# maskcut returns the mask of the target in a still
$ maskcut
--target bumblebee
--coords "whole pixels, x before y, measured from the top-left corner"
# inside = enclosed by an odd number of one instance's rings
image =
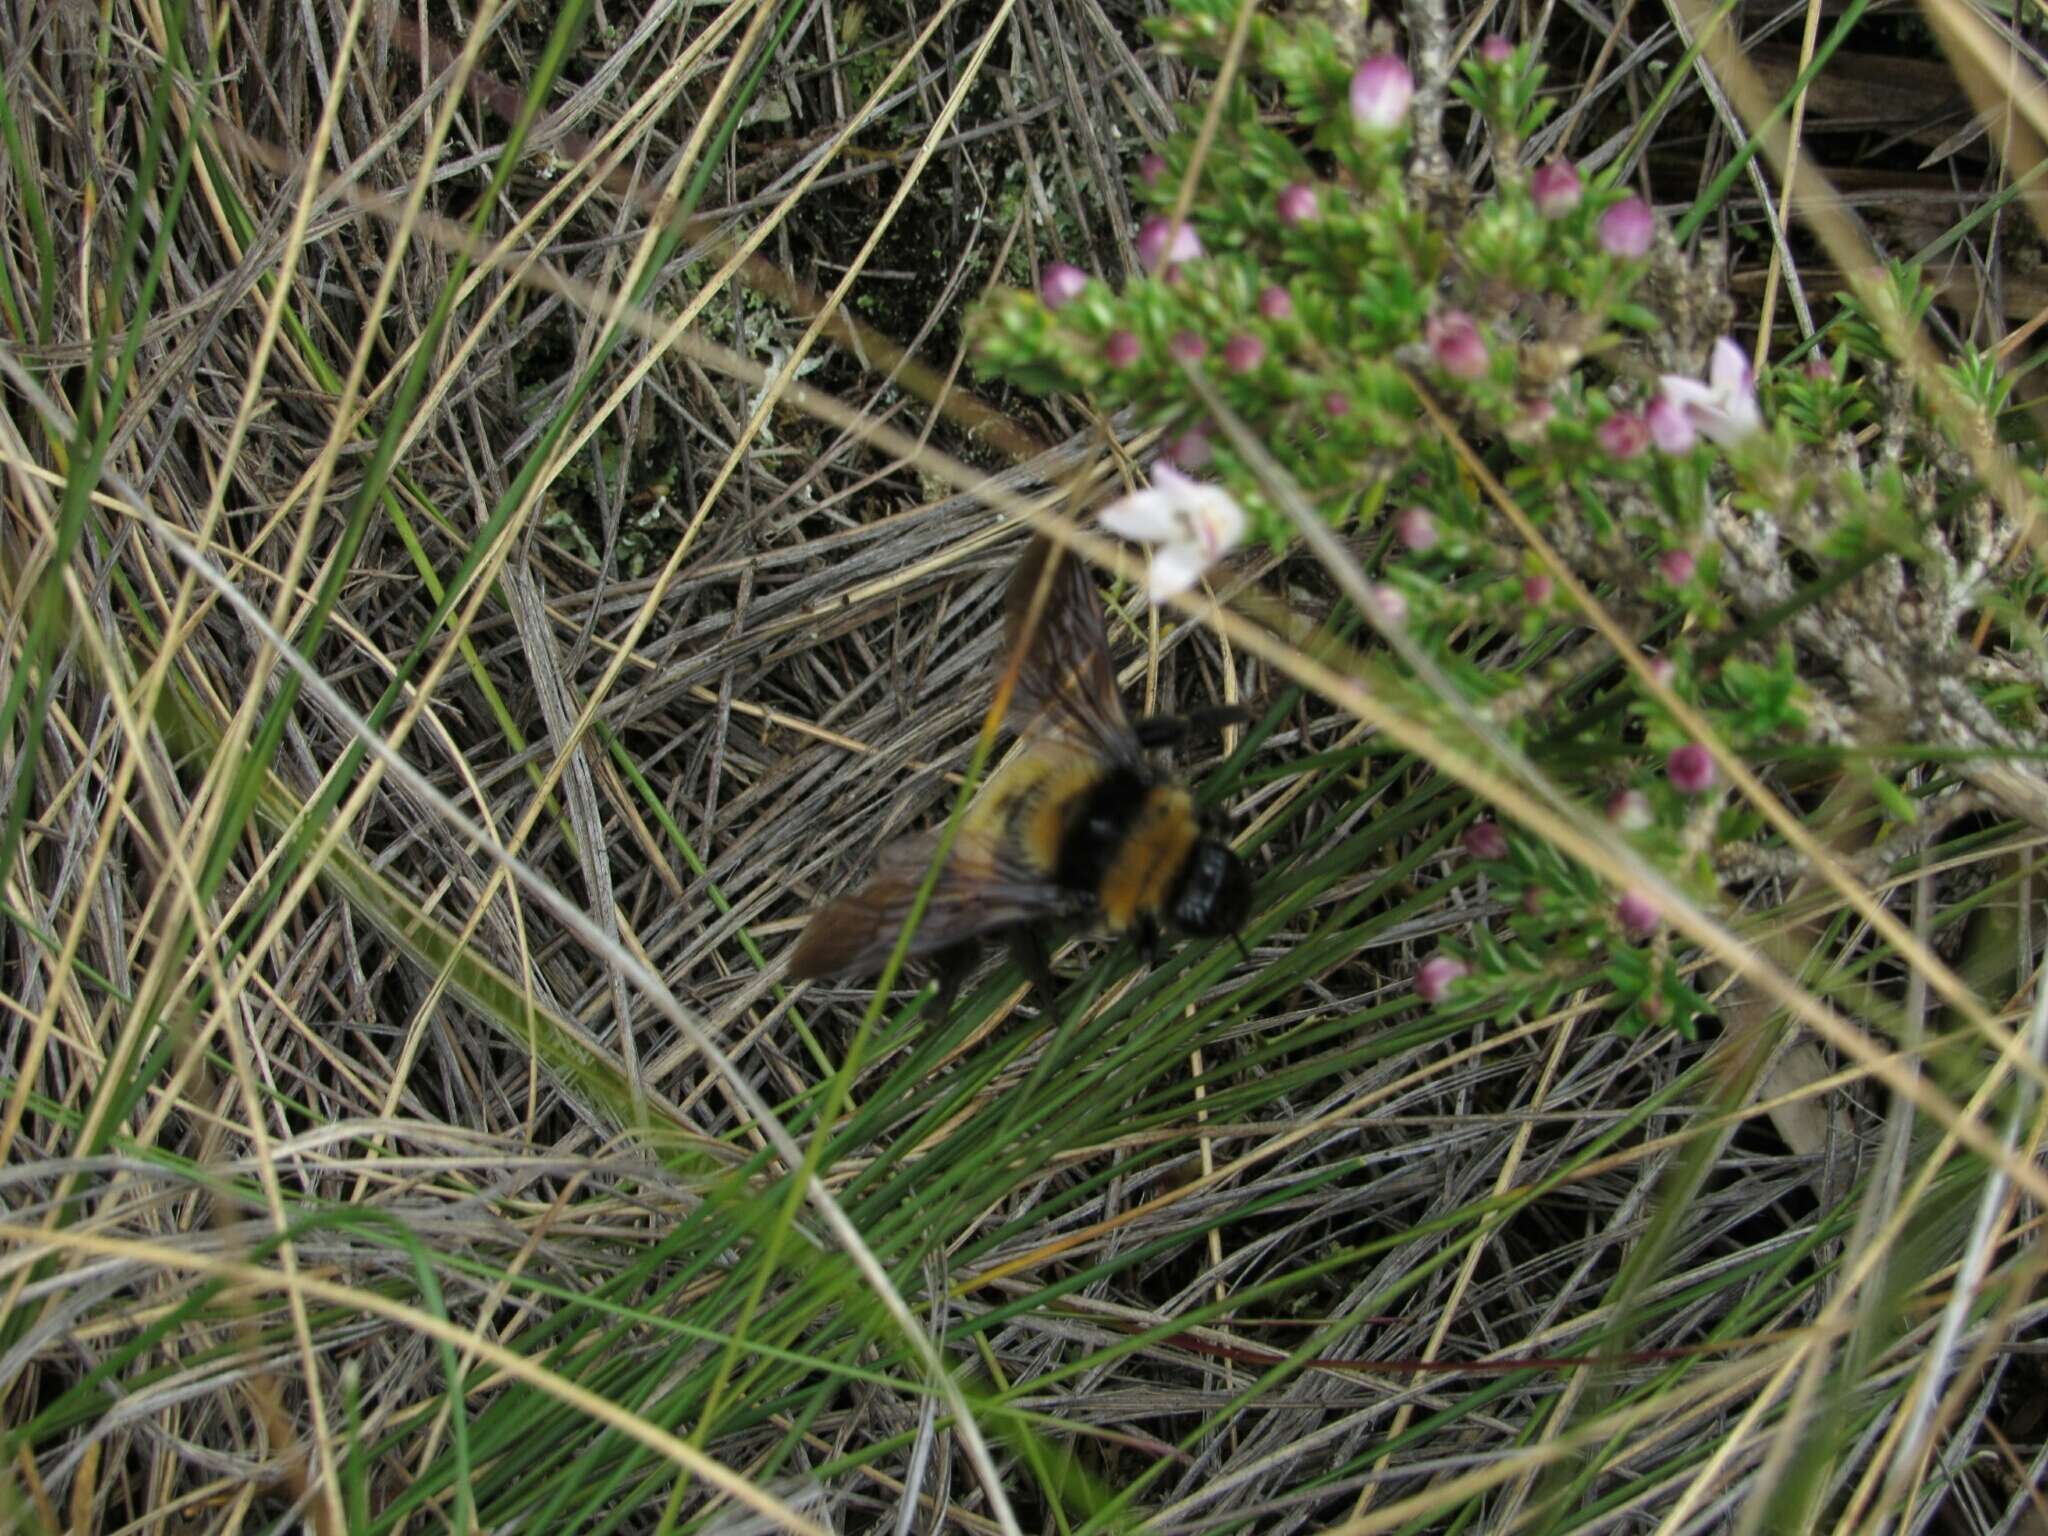
[[[1252,884],[1248,869],[1228,844],[1207,831],[1189,790],[1148,763],[1145,751],[1175,740],[1195,724],[1245,718],[1243,711],[1219,710],[1202,717],[1147,719],[1134,726],[1118,696],[1101,605],[1085,565],[1042,539],[1033,539],[1007,586],[1003,664],[1015,659],[1016,674],[1006,720],[1024,745],[971,802],[909,946],[909,956],[936,961],[944,1005],[985,938],[1004,934],[1049,1001],[1053,982],[1036,929],[1052,920],[1086,917],[1113,935],[1132,937],[1153,954],[1164,931],[1202,937],[1235,935],[1249,911]],[[867,883],[814,913],[791,956],[788,973],[796,979],[873,975],[891,954],[936,852],[942,829],[931,829],[885,846]]]

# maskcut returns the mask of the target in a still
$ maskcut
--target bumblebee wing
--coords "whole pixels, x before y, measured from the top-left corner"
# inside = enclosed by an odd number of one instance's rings
[[[1044,779],[1054,758],[1139,766],[1144,755],[1117,691],[1100,600],[1086,565],[1041,538],[1028,545],[1007,589],[1004,662],[1021,657],[1007,718],[1026,743],[1024,754],[992,779],[969,812],[910,943],[909,955],[924,956],[978,936],[1076,910],[1083,900],[1054,884],[1018,851],[1008,832],[1015,791]],[[796,978],[872,974],[886,962],[910,913],[937,846],[937,830],[907,837],[884,849],[868,882],[814,914],[790,959],[789,974]]]
[[[1039,536],[1031,539],[1007,588],[1002,666],[1023,652],[1007,717],[1020,736],[1048,736],[1068,748],[1118,764],[1139,764],[1144,756],[1117,689],[1100,600],[1086,563]]]
[[[1065,913],[1075,906],[1073,895],[1039,877],[1006,850],[1000,829],[970,811],[927,903],[907,953],[913,957],[928,955],[981,935]],[[797,979],[869,975],[881,969],[893,951],[938,846],[941,828],[899,839],[882,850],[869,881],[814,913],[790,959],[788,975]]]

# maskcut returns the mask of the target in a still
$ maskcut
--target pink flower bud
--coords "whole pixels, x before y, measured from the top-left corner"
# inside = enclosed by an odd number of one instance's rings
[[[1553,159],[1538,166],[1532,174],[1530,183],[1531,197],[1540,216],[1550,219],[1559,218],[1575,210],[1582,199],[1582,182],[1575,165],[1567,161]]]
[[[1201,258],[1204,252],[1201,242],[1193,227],[1185,223],[1175,224],[1163,215],[1153,215],[1142,222],[1136,240],[1136,250],[1141,266],[1148,272],[1157,272],[1167,265]]]
[[[1596,441],[1602,450],[1617,461],[1627,461],[1643,453],[1649,444],[1649,432],[1643,418],[1633,412],[1624,410],[1615,412],[1599,424],[1595,431]]]
[[[1232,336],[1225,346],[1223,356],[1226,367],[1233,373],[1240,374],[1249,373],[1258,367],[1264,360],[1266,352],[1265,344],[1258,337],[1248,334],[1240,333]]]
[[[1465,851],[1475,859],[1498,860],[1506,857],[1509,847],[1505,833],[1497,823],[1490,821],[1476,821],[1467,828],[1461,840]]]
[[[1276,200],[1276,212],[1282,224],[1291,227],[1317,218],[1319,207],[1316,189],[1308,183],[1297,182],[1290,184],[1281,191]]]
[[[1141,344],[1135,334],[1127,330],[1118,330],[1108,335],[1103,346],[1103,355],[1106,362],[1113,368],[1121,369],[1130,367],[1137,362],[1141,354]]]
[[[1155,152],[1149,152],[1140,158],[1138,166],[1138,174],[1142,183],[1149,188],[1155,186],[1167,172],[1167,166],[1163,157]]]
[[[1399,625],[1405,622],[1408,614],[1408,605],[1405,595],[1397,588],[1389,584],[1382,583],[1374,585],[1370,590],[1378,609],[1378,615],[1386,624]]]
[[[1825,354],[1817,351],[1807,357],[1802,369],[1805,378],[1812,382],[1831,382],[1836,376],[1831,362]]]
[[[1055,261],[1047,264],[1042,270],[1039,285],[1039,295],[1049,310],[1058,310],[1081,296],[1091,279],[1081,269],[1063,262]]]
[[[1468,967],[1461,961],[1446,955],[1438,954],[1423,962],[1417,973],[1414,985],[1417,996],[1427,1005],[1435,1006],[1445,998],[1454,983],[1468,974]]]
[[[1472,379],[1485,375],[1488,365],[1488,351],[1484,340],[1471,316],[1460,310],[1448,310],[1431,316],[1425,324],[1425,339],[1438,366],[1453,378]]]
[[[1654,217],[1648,204],[1638,197],[1631,197],[1605,210],[1598,223],[1598,243],[1607,254],[1624,259],[1638,259],[1648,253],[1654,233]]]
[[[1292,319],[1295,307],[1287,290],[1278,286],[1269,286],[1263,290],[1258,297],[1256,306],[1260,315],[1267,320],[1277,322]]]
[[[1439,542],[1439,534],[1433,518],[1427,510],[1419,506],[1405,509],[1396,518],[1394,528],[1396,539],[1406,549],[1417,552],[1429,550]]]
[[[1351,402],[1346,394],[1336,391],[1325,392],[1322,401],[1322,408],[1326,416],[1336,418],[1347,415],[1351,408]]]
[[[1522,594],[1526,603],[1533,607],[1542,607],[1550,601],[1554,591],[1554,583],[1547,574],[1538,573],[1526,577],[1522,584]]]
[[[1652,678],[1659,684],[1666,687],[1670,686],[1676,673],[1676,667],[1672,660],[1667,657],[1658,656],[1647,659],[1647,668]]]
[[[1632,891],[1622,896],[1616,907],[1616,916],[1629,935],[1636,938],[1645,938],[1655,933],[1661,922],[1661,914],[1655,903],[1646,894]]]
[[[1200,335],[1190,330],[1182,330],[1175,333],[1168,343],[1168,350],[1175,359],[1185,362],[1197,362],[1205,356],[1207,349],[1206,343]]]
[[[1653,825],[1654,813],[1646,795],[1632,788],[1617,790],[1608,800],[1605,808],[1608,821],[1622,832],[1639,832]]]
[[[1491,34],[1480,41],[1478,55],[1482,63],[1492,67],[1498,67],[1507,64],[1513,57],[1513,46],[1505,37],[1498,34]]]
[[[1674,586],[1684,586],[1692,580],[1696,570],[1696,557],[1687,549],[1672,549],[1662,552],[1657,559],[1657,567],[1661,575]]]
[[[1414,92],[1413,77],[1404,61],[1390,54],[1382,54],[1369,59],[1359,66],[1351,81],[1350,104],[1354,118],[1360,126],[1371,132],[1386,133],[1398,128],[1404,120]]]
[[[1209,463],[1212,457],[1212,446],[1207,435],[1199,430],[1191,430],[1177,436],[1168,445],[1167,456],[1176,467],[1189,472],[1198,471]]]
[[[1525,445],[1533,445],[1544,441],[1549,426],[1556,414],[1555,404],[1546,397],[1536,397],[1521,402],[1517,415],[1505,424],[1505,433],[1511,441]]]
[[[1667,776],[1673,787],[1682,794],[1691,795],[1700,793],[1712,786],[1717,777],[1717,767],[1710,752],[1704,745],[1695,742],[1683,745],[1673,750],[1667,760]]]
[[[1652,441],[1663,453],[1676,455],[1690,452],[1697,442],[1697,432],[1688,414],[1680,404],[1661,391],[1647,406],[1645,417]]]

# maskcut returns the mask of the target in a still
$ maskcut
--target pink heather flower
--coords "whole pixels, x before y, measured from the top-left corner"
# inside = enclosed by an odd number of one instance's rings
[[[1715,343],[1705,382],[1678,375],[1664,375],[1659,382],[1663,397],[1673,402],[1694,429],[1723,447],[1732,446],[1762,430],[1763,424],[1755,393],[1754,376],[1743,348],[1725,336]]]
[[[1654,219],[1650,206],[1639,197],[1631,197],[1605,210],[1600,218],[1597,230],[1600,247],[1610,255],[1626,259],[1637,259],[1648,253],[1654,233]]]
[[[1401,512],[1396,519],[1394,529],[1397,541],[1407,550],[1418,552],[1429,550],[1439,542],[1439,534],[1431,514],[1422,507],[1410,507]]]
[[[1119,369],[1130,367],[1137,362],[1141,354],[1141,344],[1135,334],[1127,330],[1118,330],[1110,334],[1104,342],[1103,353],[1105,359],[1111,367]]]
[[[1350,104],[1354,118],[1360,126],[1374,133],[1387,133],[1399,127],[1404,120],[1414,92],[1414,80],[1406,64],[1393,54],[1382,54],[1366,60],[1354,74],[1350,89]]]
[[[1156,272],[1168,265],[1198,259],[1205,253],[1200,239],[1191,225],[1185,223],[1175,224],[1163,215],[1153,215],[1142,222],[1136,240],[1136,250],[1141,266],[1148,272]]]
[[[1288,291],[1276,285],[1265,288],[1258,297],[1256,306],[1261,316],[1271,321],[1284,321],[1293,318],[1294,308]]]
[[[1316,189],[1308,183],[1297,182],[1290,184],[1281,191],[1276,200],[1276,212],[1282,224],[1290,227],[1315,219],[1320,208]]]
[[[1508,854],[1508,843],[1504,832],[1497,823],[1488,820],[1473,822],[1466,830],[1461,840],[1465,851],[1473,858],[1485,860],[1500,860]]]
[[[1497,67],[1507,64],[1513,56],[1513,46],[1505,37],[1498,34],[1491,34],[1481,40],[1478,49],[1479,58],[1486,65]]]
[[[1225,346],[1223,356],[1226,367],[1233,373],[1240,374],[1249,373],[1258,367],[1264,360],[1266,352],[1265,344],[1257,337],[1243,332],[1232,336]]]
[[[1538,166],[1532,174],[1530,183],[1531,197],[1540,216],[1551,219],[1562,217],[1577,208],[1582,198],[1582,185],[1580,175],[1575,166],[1567,161],[1552,159]]]
[[[1436,362],[1446,373],[1455,378],[1472,379],[1484,375],[1488,365],[1488,350],[1476,324],[1470,315],[1460,310],[1447,310],[1429,317],[1425,326],[1425,340]]]
[[[1697,432],[1683,407],[1668,394],[1661,392],[1646,407],[1645,418],[1652,440],[1659,450],[1667,454],[1677,455],[1690,452],[1697,442]]]
[[[1206,343],[1200,335],[1190,330],[1180,330],[1168,341],[1168,349],[1171,355],[1178,360],[1191,363],[1198,361],[1207,353]]]
[[[1617,790],[1607,801],[1605,809],[1609,822],[1622,832],[1637,832],[1650,828],[1655,818],[1647,797],[1641,792],[1632,788]]]
[[[1548,575],[1539,573],[1526,577],[1522,584],[1522,594],[1526,603],[1533,607],[1541,607],[1549,602],[1554,592],[1554,583]]]
[[[1509,440],[1526,445],[1537,443],[1543,440],[1556,413],[1555,404],[1546,397],[1536,397],[1522,402],[1517,416],[1506,424],[1505,430]]]
[[[1148,152],[1139,160],[1138,171],[1141,182],[1149,188],[1157,184],[1166,173],[1168,167],[1163,157],[1155,152]]]
[[[1647,667],[1650,674],[1657,683],[1664,686],[1670,686],[1677,670],[1674,663],[1669,657],[1658,656],[1647,659]]]
[[[1417,996],[1427,1005],[1434,1006],[1443,1001],[1453,983],[1468,974],[1468,967],[1461,961],[1446,955],[1438,954],[1423,962],[1417,973],[1414,985]]]
[[[1662,552],[1657,559],[1657,567],[1661,575],[1674,586],[1683,586],[1690,582],[1696,572],[1696,557],[1687,549],[1673,549]]]
[[[1667,760],[1667,776],[1675,789],[1686,795],[1698,794],[1712,786],[1717,776],[1717,766],[1705,745],[1695,742],[1685,744],[1673,750]]]
[[[1596,441],[1603,451],[1616,460],[1624,461],[1635,458],[1645,451],[1649,442],[1649,432],[1643,418],[1634,412],[1624,410],[1615,412],[1599,424],[1595,431]]]
[[[1322,399],[1322,407],[1326,416],[1333,418],[1342,417],[1351,410],[1351,402],[1346,395],[1338,391],[1330,391],[1325,393]]]
[[[1097,514],[1102,527],[1126,539],[1152,545],[1147,578],[1148,595],[1154,606],[1191,589],[1207,569],[1242,540],[1246,526],[1245,512],[1225,488],[1192,480],[1163,461],[1152,466],[1152,487],[1122,497]]]
[[[1055,261],[1047,264],[1042,270],[1039,285],[1040,296],[1048,309],[1057,310],[1079,298],[1085,290],[1089,281],[1088,274],[1071,264]]]
[[[1405,622],[1408,612],[1408,604],[1404,594],[1397,588],[1389,584],[1381,583],[1369,589],[1378,609],[1378,615],[1383,622],[1392,625],[1399,625]]]
[[[1616,907],[1616,915],[1622,926],[1634,938],[1645,938],[1655,933],[1661,922],[1661,914],[1655,903],[1645,894],[1632,890],[1622,896]]]
[[[1167,456],[1177,468],[1190,472],[1198,471],[1209,463],[1212,457],[1212,446],[1206,434],[1199,430],[1189,430],[1173,439],[1168,445]]]
[[[1817,351],[1809,355],[1803,366],[1803,374],[1806,379],[1813,382],[1828,382],[1833,380],[1835,375],[1832,363],[1826,355]]]

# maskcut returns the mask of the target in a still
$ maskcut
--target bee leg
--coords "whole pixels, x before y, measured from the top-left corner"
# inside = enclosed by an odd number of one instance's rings
[[[949,1021],[952,1009],[964,980],[974,967],[979,953],[979,946],[971,941],[954,945],[938,953],[932,962],[938,989],[935,1004],[934,1019],[942,1030]]]
[[[1149,968],[1156,967],[1159,961],[1162,934],[1158,924],[1151,916],[1147,915],[1140,919],[1135,931],[1135,938]]]
[[[1039,995],[1042,1006],[1049,1015],[1055,1010],[1057,988],[1048,953],[1041,937],[1036,930],[1027,926],[1014,929],[1008,938],[1012,956],[1024,971]]]
[[[1176,745],[1191,734],[1217,732],[1229,726],[1247,724],[1256,717],[1256,710],[1247,704],[1206,708],[1181,715],[1158,715],[1146,717],[1135,722],[1132,728],[1142,747],[1150,750]]]

